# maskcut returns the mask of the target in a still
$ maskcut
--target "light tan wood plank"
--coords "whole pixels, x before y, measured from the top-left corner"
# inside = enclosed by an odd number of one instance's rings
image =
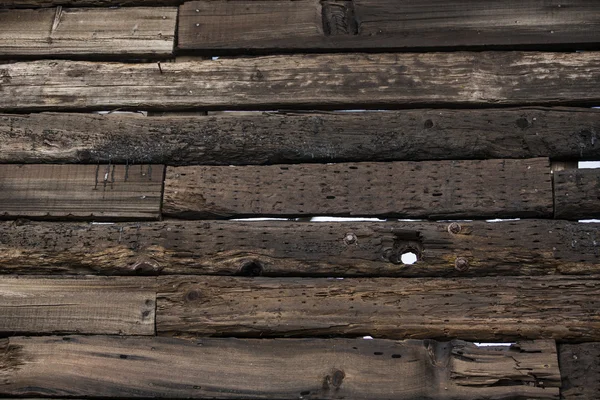
[[[160,165],[39,165],[0,165],[0,217],[7,218],[62,219],[113,220],[158,219],[160,215],[160,207],[164,167]]]
[[[65,8],[60,7],[49,9],[17,10],[0,10],[0,57],[16,58],[21,57],[98,57],[113,56],[121,59],[129,57],[168,57],[173,53],[177,8],[156,7],[110,8]]]
[[[55,278],[35,278],[12,276],[0,277],[0,332],[5,334],[24,333],[40,334],[45,333],[121,334],[126,335],[153,335],[155,314],[155,282],[153,278],[79,278],[75,279]]]

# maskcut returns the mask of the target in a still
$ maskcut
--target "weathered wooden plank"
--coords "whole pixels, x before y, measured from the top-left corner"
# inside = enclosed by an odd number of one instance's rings
[[[513,52],[488,52],[474,53],[450,52],[444,53],[328,54],[317,54],[224,59],[162,64],[161,68],[155,63],[94,63],[79,61],[40,61],[3,64],[0,68],[0,110],[11,111],[138,109],[145,110],[232,109],[327,108],[325,109],[420,107],[429,105],[461,107],[495,105],[600,105],[600,94],[596,89],[600,74],[600,52],[559,53]]]
[[[267,340],[207,339],[187,340],[163,338],[92,336],[11,338],[0,344],[0,394],[15,396],[65,396],[140,398],[297,399],[340,399],[390,399],[402,393],[402,399],[512,399],[517,398],[540,399],[558,399],[560,376],[555,344],[551,341],[522,342],[510,347],[480,348],[471,343],[460,341],[444,342],[408,340],[402,341],[352,339],[275,339]]]
[[[379,216],[443,219],[501,217],[546,217],[552,215],[552,196],[551,179],[548,158],[521,160],[432,161],[426,162],[358,163],[288,165],[229,167],[211,166],[167,167],[163,207],[164,215],[189,218],[220,218],[238,216],[300,216],[304,215]]]
[[[65,8],[59,7],[54,9],[12,10],[0,10],[0,57],[8,58],[27,57],[97,57],[114,56],[119,58],[134,57],[167,57],[172,55],[174,46],[175,30],[177,19],[177,7],[93,8]]]
[[[160,165],[99,165],[0,165],[0,218],[69,219],[118,220],[147,219],[159,219],[164,167]]]
[[[560,371],[562,376],[561,399],[570,400],[574,400],[595,399],[600,398],[600,343],[596,342],[573,345],[571,344],[561,344],[559,347],[559,357]]]
[[[101,334],[154,335],[154,329],[156,288],[154,278],[130,278],[126,277],[112,278],[83,278],[75,279],[53,278],[30,278],[14,276],[0,277],[0,333],[8,334],[19,333],[76,333]]]
[[[581,48],[581,45],[596,45],[600,43],[600,18],[595,0],[573,0],[549,3],[542,0],[508,1],[502,0],[482,1],[470,0],[438,0],[423,2],[399,2],[395,0],[314,1],[262,0],[218,1],[202,0],[186,2],[180,9],[178,44],[180,49],[209,51],[220,50],[230,53],[241,53],[249,50],[276,51],[337,49],[335,50],[434,48],[477,46],[544,47],[551,45],[563,45],[573,49]]]
[[[173,6],[182,4],[184,0],[3,0],[0,4],[0,8],[28,8],[49,7],[60,6],[83,7],[100,7],[123,6]]]
[[[99,274],[104,275],[169,274],[296,276],[384,276],[415,277],[583,274],[600,274],[600,224],[544,220],[523,220],[492,223],[480,222],[360,222],[308,223],[302,222],[174,221],[145,223],[97,224],[46,222],[0,222],[0,274]],[[419,257],[415,265],[402,264],[402,254],[410,252]]]
[[[401,339],[410,338],[453,338],[462,337],[466,340],[493,341],[539,338],[582,341],[598,340],[600,336],[600,316],[597,311],[596,299],[600,294],[600,280],[595,276],[584,279],[577,277],[496,277],[435,279],[429,278],[396,279],[384,278],[305,278],[177,277],[158,277],[159,287],[157,298],[157,333],[164,335],[184,333],[199,335],[267,337],[272,336],[370,335],[374,337]]]
[[[555,218],[570,219],[583,219],[600,218],[600,169],[573,169],[553,173],[554,179],[555,213]]]
[[[600,159],[600,110],[580,108],[520,108],[522,109],[414,110],[379,112],[302,113],[226,113],[214,116],[158,117],[144,117],[140,115],[47,113],[23,115],[0,115],[0,162],[15,163],[65,162],[70,163],[126,162],[165,163],[172,165],[212,164],[227,165],[314,162],[509,158],[549,157],[553,159],[588,160]]]

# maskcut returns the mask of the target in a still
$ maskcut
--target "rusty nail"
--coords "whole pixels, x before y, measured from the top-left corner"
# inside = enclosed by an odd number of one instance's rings
[[[455,261],[455,269],[461,272],[463,272],[469,269],[469,263],[467,259],[463,257],[457,257]]]
[[[461,225],[455,222],[452,222],[448,227],[448,232],[453,234],[457,234],[460,233],[462,228]]]
[[[344,241],[346,245],[350,245],[355,243],[357,242],[357,238],[355,234],[353,233],[346,233],[344,237]]]

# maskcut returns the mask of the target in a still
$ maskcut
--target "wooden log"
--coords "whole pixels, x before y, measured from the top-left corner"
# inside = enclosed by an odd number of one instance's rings
[[[159,219],[164,167],[160,165],[99,165],[0,165],[0,218],[60,219],[119,220]]]
[[[600,225],[548,220],[523,220],[492,223],[480,222],[364,222],[304,223],[280,221],[265,222],[211,221],[204,222],[176,221],[143,223],[97,224],[46,222],[0,222],[0,274],[98,274],[102,275],[169,274],[295,276],[351,276],[448,277],[520,275],[600,274],[600,258],[598,254],[600,239]],[[419,260],[413,265],[403,264],[402,253],[413,253]]]
[[[323,336],[336,335],[355,336],[370,335],[374,337],[399,339],[414,338],[462,338],[481,341],[503,341],[537,338],[578,341],[591,341],[600,339],[600,319],[595,302],[600,293],[600,281],[596,275],[585,279],[574,277],[496,277],[437,279],[431,278],[396,279],[384,278],[259,278],[223,277],[166,277],[158,277],[159,287],[157,298],[157,332],[162,335],[188,334],[193,335],[266,337],[275,336]]]
[[[546,217],[552,215],[551,177],[548,159],[539,158],[523,160],[442,161],[418,162],[319,164],[229,167],[211,166],[167,167],[163,206],[164,215],[188,218],[220,218],[246,216],[298,216],[309,215],[374,216],[443,219],[502,217]]]
[[[600,105],[600,94],[596,89],[600,74],[600,52],[560,53],[512,52],[491,52],[471,53],[451,52],[444,53],[317,54],[225,59],[163,64],[161,68],[155,63],[94,63],[79,61],[40,61],[2,64],[0,68],[0,111],[24,111],[133,109],[152,111],[160,110],[253,109],[314,108],[332,109],[443,106],[462,107],[498,105]]]
[[[215,116],[157,117],[144,117],[140,115],[47,113],[23,115],[0,115],[0,163],[72,163],[125,162],[163,163],[173,165],[228,165],[318,162],[509,158],[548,157],[561,160],[600,160],[600,138],[595,138],[600,130],[600,110],[577,108],[520,108],[522,109],[414,110],[382,112],[308,113],[226,113]]]
[[[472,46],[508,46],[512,48],[568,48],[575,49],[600,43],[600,18],[595,0],[575,0],[552,4],[539,0],[527,0],[519,2],[499,0],[480,2],[472,0],[439,0],[422,3],[387,0],[322,1],[314,0],[286,1],[261,0],[219,1],[202,0],[185,2],[180,9],[178,43],[179,49],[231,53],[254,51],[343,50],[398,50],[410,48],[452,48]]]
[[[75,279],[53,278],[29,278],[14,276],[0,277],[0,333],[8,334],[21,333],[74,333],[99,334],[154,335],[154,329],[156,288],[154,278],[85,278]],[[0,379],[3,374],[0,367]]]
[[[410,340],[403,341],[349,339],[289,339],[277,340],[199,339],[191,341],[181,339],[97,336],[68,336],[60,337],[11,338],[0,343],[0,393],[9,396],[63,396],[136,398],[267,399],[332,399],[349,398],[390,399],[401,393],[403,399],[434,399],[461,400],[526,398],[531,399],[558,399],[560,380],[555,344],[551,341],[522,342],[512,346],[486,348],[462,341],[443,342]]]
[[[109,56],[121,59],[135,57],[167,57],[172,55],[174,46],[175,28],[177,20],[177,9],[172,7],[98,8],[65,8],[59,7],[54,9],[16,10],[0,10],[0,57],[13,59],[21,57],[104,57]]]
[[[595,399],[600,398],[600,343],[594,342],[592,343],[584,343],[575,345],[571,344],[561,344],[559,347],[559,357],[560,371],[562,376],[561,399],[570,400],[574,400]]]
[[[587,219],[600,218],[600,169],[577,169],[573,170],[567,170],[554,173],[555,217],[563,219]]]

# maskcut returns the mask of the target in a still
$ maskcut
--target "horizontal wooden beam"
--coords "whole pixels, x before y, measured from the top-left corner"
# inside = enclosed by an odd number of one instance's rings
[[[149,117],[133,114],[91,114],[47,113],[23,115],[0,115],[0,163],[84,163],[125,162],[163,163],[174,165],[227,165],[322,162],[508,158],[548,157],[561,160],[600,160],[600,143],[595,132],[600,132],[600,110],[581,108],[519,108],[521,109],[414,110],[379,112],[301,113],[227,113],[215,116]]]
[[[164,169],[163,165],[98,165],[0,165],[0,218],[62,219],[121,220],[156,219],[160,218],[160,208]]]
[[[167,57],[172,55],[174,46],[177,9],[173,7],[95,8],[65,8],[59,7],[30,10],[0,10],[0,57],[12,59],[23,57],[66,57],[91,58],[111,56],[121,59],[132,57]]]
[[[184,0],[3,0],[0,6],[0,8],[28,8],[49,7],[60,6],[83,7],[103,7],[126,6],[173,6],[182,4]]]
[[[321,336],[338,335],[355,336],[370,335],[374,337],[401,339],[410,338],[462,338],[466,340],[489,341],[541,338],[574,341],[596,341],[600,339],[600,317],[594,300],[600,295],[600,280],[596,275],[583,280],[579,277],[495,277],[444,279],[415,278],[411,279],[369,278],[277,278],[187,277],[158,277],[159,289],[157,300],[157,332],[162,335],[188,334],[199,335],[265,337],[272,336]]]
[[[469,222],[346,222],[318,223],[275,221],[267,222],[209,221],[176,221],[141,223],[97,224],[46,222],[0,222],[0,274],[115,275],[149,274],[239,275],[288,276],[333,276],[462,277],[516,275],[600,274],[600,259],[598,255],[600,225],[548,220],[523,220],[489,223],[481,221]],[[403,254],[413,253],[419,260],[413,265],[403,264]]]
[[[555,217],[565,219],[587,219],[600,218],[600,169],[574,169],[556,172],[553,174],[554,180],[555,212]]]
[[[154,335],[155,303],[156,291],[154,278],[84,278],[76,279],[54,278],[33,278],[13,276],[0,277],[0,334],[29,333],[35,334],[46,333],[124,334],[129,335]]]
[[[65,394],[81,397],[239,399],[284,399],[313,398],[326,399],[353,398],[388,399],[401,394],[405,400],[430,399],[464,400],[521,398],[536,399],[558,399],[560,380],[555,344],[551,341],[522,342],[509,347],[478,347],[469,342],[399,341],[351,339],[255,340],[215,339],[180,340],[163,338],[66,336],[62,337],[11,338],[0,343],[0,394],[11,396],[53,396]]]
[[[549,159],[537,158],[524,160],[442,161],[418,162],[318,164],[231,167],[211,166],[167,167],[163,207],[164,215],[189,218],[222,218],[240,216],[301,216],[305,215],[378,216],[442,219],[510,217],[552,217],[552,192]]]
[[[508,3],[502,0],[479,2],[471,0],[440,0],[423,3],[382,0],[325,1],[313,0],[290,1],[286,0],[260,0],[220,1],[202,0],[186,2],[181,6],[178,39],[178,47],[185,50],[220,51],[228,53],[241,53],[249,51],[348,50],[395,50],[411,48],[452,48],[474,46],[501,46],[537,48],[566,48],[577,49],[582,46],[600,44],[600,21],[595,0],[581,0],[550,4],[540,0],[528,0]]]
[[[227,109],[246,109],[321,108],[325,109],[421,107],[426,106],[474,107],[508,105],[600,105],[600,94],[596,89],[600,74],[600,52],[560,53],[512,52],[490,52],[472,53],[452,52],[446,53],[327,54],[294,55],[273,57],[235,58],[158,64],[152,63],[94,63],[79,61],[41,61],[1,64],[0,69],[0,111],[24,111],[135,109],[140,110]]]
[[[568,400],[572,400],[595,399],[600,398],[600,342],[593,342],[591,343],[584,343],[575,345],[571,344],[561,344],[559,347],[559,358],[560,370],[562,378],[561,399]]]

